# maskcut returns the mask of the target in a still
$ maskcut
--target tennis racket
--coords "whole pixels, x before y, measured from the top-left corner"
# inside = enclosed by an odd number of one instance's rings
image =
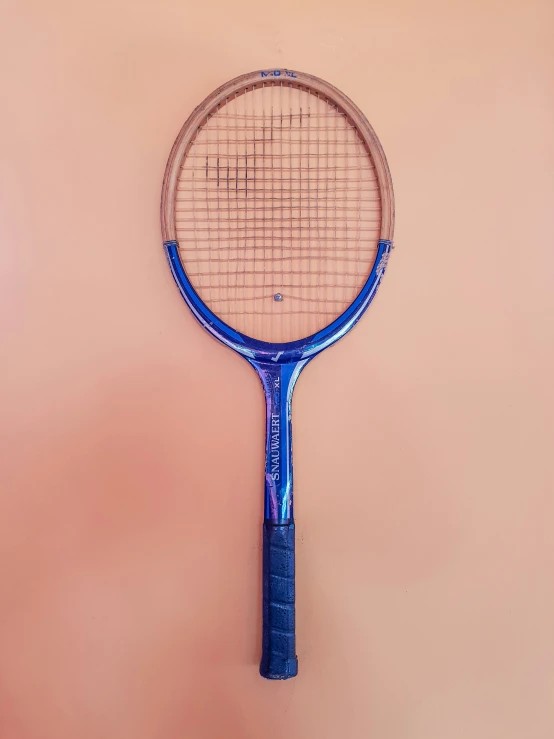
[[[392,244],[394,217],[392,181],[383,150],[371,126],[358,108],[336,88],[313,76],[280,68],[248,73],[221,86],[194,110],[179,133],[168,160],[162,191],[161,214],[164,245],[171,270],[184,300],[199,322],[217,339],[246,358],[260,376],[267,404],[265,492],[263,534],[263,630],[260,674],[269,679],[286,679],[296,675],[298,668],[295,639],[295,575],[291,419],[292,391],[302,370],[319,352],[336,342],[354,326],[373,299],[384,273]]]

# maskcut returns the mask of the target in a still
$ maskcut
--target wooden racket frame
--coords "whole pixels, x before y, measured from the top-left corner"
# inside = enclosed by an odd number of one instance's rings
[[[372,127],[360,109],[343,93],[332,85],[312,75],[284,69],[260,70],[239,76],[218,88],[195,109],[184,124],[173,146],[166,167],[162,189],[161,206],[161,223],[164,242],[176,240],[175,209],[177,185],[181,165],[190,147],[194,134],[207,120],[220,104],[230,97],[242,94],[256,87],[264,85],[280,85],[284,83],[293,87],[317,93],[325,100],[339,109],[359,134],[374,164],[381,197],[381,221],[380,240],[392,240],[394,225],[394,202],[392,181],[386,158],[380,143]]]

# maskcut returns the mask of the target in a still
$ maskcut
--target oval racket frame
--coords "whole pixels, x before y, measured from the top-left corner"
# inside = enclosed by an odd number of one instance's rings
[[[195,109],[182,128],[173,146],[166,168],[162,190],[161,215],[163,240],[173,276],[185,301],[200,323],[217,339],[249,359],[264,362],[290,363],[310,358],[345,335],[359,319],[373,299],[384,272],[392,245],[394,222],[394,202],[391,176],[384,153],[375,132],[359,108],[346,96],[332,85],[312,75],[284,69],[257,71],[237,77],[216,90]],[[260,341],[237,331],[225,323],[204,304],[188,278],[179,255],[179,245],[176,239],[175,210],[177,183],[180,169],[195,134],[217,107],[229,97],[242,94],[262,84],[285,83],[299,89],[308,88],[338,108],[357,131],[374,164],[381,197],[381,228],[376,258],[372,269],[359,294],[346,311],[320,331],[302,339],[282,344]]]
[[[372,300],[383,276],[392,244],[394,217],[392,181],[382,148],[372,128],[360,110],[343,94],[333,86],[313,76],[284,69],[274,69],[255,72],[238,77],[219,88],[192,113],[179,134],[169,157],[162,190],[161,215],[164,246],[174,278],[186,303],[201,324],[216,338],[245,357],[256,370],[261,380],[266,399],[266,455],[263,542],[263,614],[261,676],[271,679],[287,679],[296,675],[298,668],[295,635],[295,574],[291,406],[293,389],[300,373],[313,357],[345,335],[359,319]],[[373,163],[381,198],[381,223],[375,260],[368,277],[354,301],[342,314],[317,333],[288,343],[271,343],[255,339],[231,328],[206,306],[192,285],[181,260],[176,230],[176,194],[180,168],[198,130],[223,101],[262,85],[285,82],[293,87],[314,92],[340,111],[356,130]]]

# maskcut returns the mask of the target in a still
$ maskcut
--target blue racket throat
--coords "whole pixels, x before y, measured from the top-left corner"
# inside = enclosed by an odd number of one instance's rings
[[[276,344],[259,341],[236,331],[218,318],[202,301],[190,283],[179,257],[179,246],[177,241],[166,241],[164,245],[171,270],[183,298],[199,322],[216,338],[245,357],[258,373],[265,393],[267,413],[266,424],[266,462],[264,516],[266,522],[276,525],[285,525],[293,522],[292,483],[292,441],[291,406],[293,389],[302,369],[320,352],[340,339],[356,324],[371,302],[383,276],[392,245],[391,241],[381,240],[379,246],[373,269],[358,296],[345,312],[320,332],[301,340],[288,343]]]
[[[254,360],[249,360],[258,373],[263,387],[266,400],[266,457],[264,511],[264,519],[267,524],[283,526],[293,523],[293,484],[291,407],[293,390],[299,374],[309,360],[307,359],[296,363],[285,364],[273,363],[261,363]]]
[[[186,303],[201,325],[220,341],[244,356],[252,362],[284,364],[295,363],[312,358],[344,336],[358,321],[371,303],[379,286],[385,271],[392,245],[391,240],[380,240],[372,270],[358,295],[348,308],[335,320],[319,332],[302,339],[286,343],[269,343],[252,338],[237,331],[224,322],[208,308],[198,295],[188,278],[179,257],[179,245],[176,240],[163,242],[172,274]]]
[[[304,339],[287,343],[272,343],[256,340],[233,329],[208,308],[200,298],[188,278],[180,259],[178,241],[169,240],[164,245],[172,274],[186,303],[201,325],[221,342],[245,357],[257,372],[262,384],[266,400],[266,453],[263,540],[263,615],[261,675],[269,679],[289,679],[298,673],[295,639],[295,537],[293,503],[292,429],[291,418],[292,393],[299,375],[311,359],[344,336],[359,320],[375,296],[385,270],[392,244],[391,240],[380,240],[373,268],[361,291],[345,312],[322,330]]]

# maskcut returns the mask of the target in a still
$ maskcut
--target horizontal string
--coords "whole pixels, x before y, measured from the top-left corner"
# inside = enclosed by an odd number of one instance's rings
[[[266,263],[281,262],[285,264],[290,263],[291,259],[297,261],[311,260],[318,261],[323,260],[330,261],[331,257],[335,261],[353,263],[366,266],[367,262],[363,259],[350,257],[342,255],[339,259],[333,254],[328,253],[324,255],[318,254],[305,254],[286,255],[265,257],[260,260],[250,258],[249,261],[255,262],[262,261],[265,265]],[[223,258],[210,256],[205,258],[198,258],[188,261],[187,264],[216,263],[244,263],[244,257]],[[217,275],[227,274],[227,272],[214,273]],[[187,266],[187,274],[193,274],[188,271],[189,267]],[[317,275],[322,274],[318,270]],[[304,270],[303,274],[307,274]]]
[[[200,145],[218,145],[220,146],[230,144],[253,145],[264,144],[304,144],[318,145],[337,146],[343,147],[350,146],[360,147],[364,144],[361,139],[356,141],[326,139],[325,142],[321,139],[308,142],[306,138],[272,139],[264,139],[248,138],[244,138],[230,139],[231,138],[206,141],[198,141],[196,138],[193,142],[193,146]],[[332,132],[332,129],[323,129],[328,132]],[[301,129],[289,129],[293,132]],[[281,133],[280,128],[276,132]]]
[[[275,315],[275,312],[261,311],[257,308],[249,311],[236,309],[231,311],[218,309],[218,315],[222,317],[253,316],[264,315],[266,316]],[[348,302],[343,306],[343,310],[324,311],[319,309],[313,310],[309,310],[303,309],[302,314],[310,316],[321,316],[338,317],[348,305]],[[288,311],[280,311],[279,316],[291,316],[299,317],[298,310],[292,310]]]
[[[335,108],[330,108],[329,112],[323,113],[306,112],[298,113],[292,113],[288,111],[282,112],[278,114],[274,114],[266,113],[262,115],[257,115],[252,113],[238,114],[229,113],[227,108],[225,113],[219,116],[217,116],[218,120],[235,119],[241,120],[245,119],[266,120],[273,118],[275,120],[280,120],[283,116],[290,120],[291,117],[295,119],[303,117],[314,118],[327,118],[334,120],[338,111],[339,115],[344,115]],[[209,120],[217,117],[214,115],[209,116]]]
[[[335,303],[341,305],[345,303],[344,299],[340,299],[313,297],[313,298],[304,296],[280,293],[284,299],[288,298],[289,299],[298,300],[304,302],[315,302],[331,304]],[[265,297],[270,297],[269,293],[264,296],[256,296],[242,295],[238,298],[231,296],[228,298],[210,298],[210,302],[217,303],[221,303],[233,301],[239,301],[237,302],[248,301],[261,300]],[[327,286],[331,289],[338,288],[353,287],[348,285],[338,284]],[[281,289],[279,285],[273,286],[265,286],[265,290],[279,290]],[[302,286],[290,286],[288,287],[296,287],[300,288]],[[271,296],[274,300],[274,292]]]
[[[258,167],[248,167],[248,172],[254,172],[261,171],[265,173],[274,171],[283,172],[299,172],[310,173],[346,171],[351,171],[357,175],[360,171],[369,172],[374,168],[367,168],[361,169],[348,166],[330,166],[312,168],[308,166],[304,167],[278,167],[280,168]],[[234,171],[237,167],[236,158],[231,164],[209,165],[202,167],[190,166],[186,166],[186,160],[182,167],[183,172],[194,172],[199,171],[204,173],[206,170],[227,171]],[[248,159],[244,155],[240,155],[240,159]],[[262,158],[263,157],[251,156],[250,159]],[[238,169],[244,169],[245,167],[242,163]]]
[[[183,233],[196,232],[206,232],[213,233],[214,231],[227,233],[248,232],[259,230],[268,230],[269,226],[261,224],[271,223],[274,229],[293,231],[309,230],[318,232],[323,231],[352,230],[363,233],[369,232],[373,233],[376,229],[374,228],[360,227],[360,221],[350,224],[346,221],[338,221],[332,226],[326,226],[316,223],[307,226],[295,225],[290,220],[262,219],[258,220],[250,219],[253,226],[238,226],[245,222],[241,220],[225,220],[221,217],[206,226],[200,225],[192,227],[177,226],[177,230]],[[235,228],[231,228],[232,224],[237,224]],[[371,223],[372,221],[365,220],[365,223]],[[376,220],[375,223],[380,223],[380,220]],[[305,219],[310,223],[309,219]]]
[[[380,223],[380,218],[357,218],[353,216],[346,216],[333,222],[333,226],[325,226],[324,224],[334,220],[330,217],[325,219],[324,214],[313,213],[313,215],[303,216],[295,216],[279,215],[275,217],[267,217],[267,211],[270,209],[258,209],[262,212],[264,212],[264,216],[254,217],[253,218],[237,217],[233,219],[228,219],[228,212],[225,208],[222,212],[213,210],[206,216],[200,218],[192,217],[176,217],[176,223],[189,223],[194,222],[200,225],[204,223],[212,224],[215,219],[227,219],[229,223],[239,224],[255,224],[253,225],[268,223],[274,224],[277,229],[284,226],[291,228],[291,224],[302,222],[310,224],[314,224],[314,228],[329,228],[334,227],[334,223],[338,222],[346,224],[351,223],[355,225],[359,224]],[[292,228],[301,228],[301,225],[297,226],[292,225]],[[243,228],[250,228],[248,225]],[[257,226],[263,228],[266,226]],[[182,230],[188,230],[181,227]]]
[[[273,234],[270,236],[264,236],[262,233],[256,236],[247,234],[243,236],[227,236],[221,237],[222,240],[229,241],[250,241],[254,240],[261,241],[265,238],[277,241],[291,241],[290,237],[279,234]],[[315,243],[328,242],[333,243],[335,239],[325,236],[320,237],[314,236],[300,236],[293,236],[294,241],[305,243]],[[203,242],[208,243],[213,243],[213,238],[202,238],[194,239],[185,238],[177,240],[183,243],[189,243],[191,244]],[[347,234],[343,235],[341,233],[340,240],[344,242],[356,244],[357,242],[352,233],[349,239]]]
[[[220,197],[212,197],[206,196],[201,198],[189,197],[180,197],[179,200],[183,202],[202,203],[208,201],[220,203],[226,210],[227,206],[227,200]],[[269,203],[274,202],[292,201],[291,197],[279,197],[274,195],[271,197],[256,197],[255,193],[249,199],[254,202],[257,201]],[[291,207],[296,208],[301,207],[302,204],[310,202],[325,202],[322,197],[308,197],[293,201],[298,204]],[[353,203],[353,197],[333,197],[331,205],[333,208],[335,203]],[[380,198],[372,198],[365,201],[367,203],[371,202],[380,203]],[[246,202],[245,199],[239,202]],[[292,206],[283,206],[287,208]],[[208,192],[216,192],[215,190]],[[325,193],[320,194],[325,196]],[[331,195],[334,193],[328,193]]]
[[[244,201],[239,201],[245,205],[239,205],[237,201],[232,201],[233,211],[246,212],[265,212],[269,210],[273,211],[297,209],[301,207],[301,204],[295,205],[275,205],[276,200],[272,198],[267,201],[270,204],[259,206],[249,205]],[[194,207],[175,207],[176,212],[196,213],[208,211],[213,214],[213,209],[203,205],[206,199],[199,200],[181,197],[176,199],[176,202],[195,202]],[[364,212],[374,212],[381,209],[380,200],[376,199],[369,201],[363,201],[369,203],[375,203],[374,207],[350,206],[345,206],[339,205],[335,207],[336,200],[332,201],[333,210],[345,211]],[[310,199],[304,199],[300,202],[303,204],[310,200],[317,204],[309,208],[315,208],[323,200],[320,198],[312,198]],[[228,201],[226,199],[222,202],[220,198],[208,198],[223,205],[226,213]],[[352,198],[347,200],[342,199],[341,202],[352,202]],[[326,206],[325,201],[323,201],[322,210],[325,210]],[[258,200],[264,200],[260,197]]]
[[[338,156],[341,161],[346,157],[348,161],[358,159],[367,161],[368,169],[375,169],[366,151],[360,153],[352,152],[336,154],[324,151],[313,152],[299,151],[294,153],[290,152],[283,153],[271,152],[263,154],[263,151],[255,151],[255,158],[274,159],[283,159],[290,160],[312,158],[325,158],[327,161],[329,157]],[[214,153],[197,153],[194,149],[188,153],[184,162],[181,166],[181,169],[185,169],[188,161],[198,159],[204,160],[208,156],[212,158],[219,155],[221,159],[238,156],[229,152],[222,152],[218,151]],[[316,141],[304,142],[312,146],[326,146],[326,143],[320,143]],[[205,143],[206,146],[218,145],[218,141],[210,142]],[[351,169],[357,168],[360,165],[352,165]],[[249,158],[254,158],[254,153],[251,153]],[[244,158],[245,154],[243,153],[239,155]]]
[[[195,190],[200,193],[205,191],[205,182],[215,182],[219,183],[223,182],[236,183],[241,182],[253,184],[269,184],[274,185],[278,183],[287,183],[286,192],[293,192],[312,191],[317,184],[320,189],[322,185],[329,185],[334,187],[335,183],[347,183],[358,186],[353,188],[343,188],[353,191],[362,191],[376,188],[365,188],[360,185],[370,183],[377,185],[378,183],[376,178],[361,178],[357,179],[346,177],[340,177],[329,179],[321,180],[309,180],[308,178],[294,179],[275,177],[247,177],[246,172],[243,176],[234,176],[230,178],[223,177],[219,178],[210,176],[200,180],[196,179],[185,180],[181,179],[177,190],[181,191],[187,189]],[[190,188],[181,187],[183,182],[190,184]],[[308,187],[302,187],[302,184],[308,184]],[[314,188],[309,187],[310,183],[314,185]]]

